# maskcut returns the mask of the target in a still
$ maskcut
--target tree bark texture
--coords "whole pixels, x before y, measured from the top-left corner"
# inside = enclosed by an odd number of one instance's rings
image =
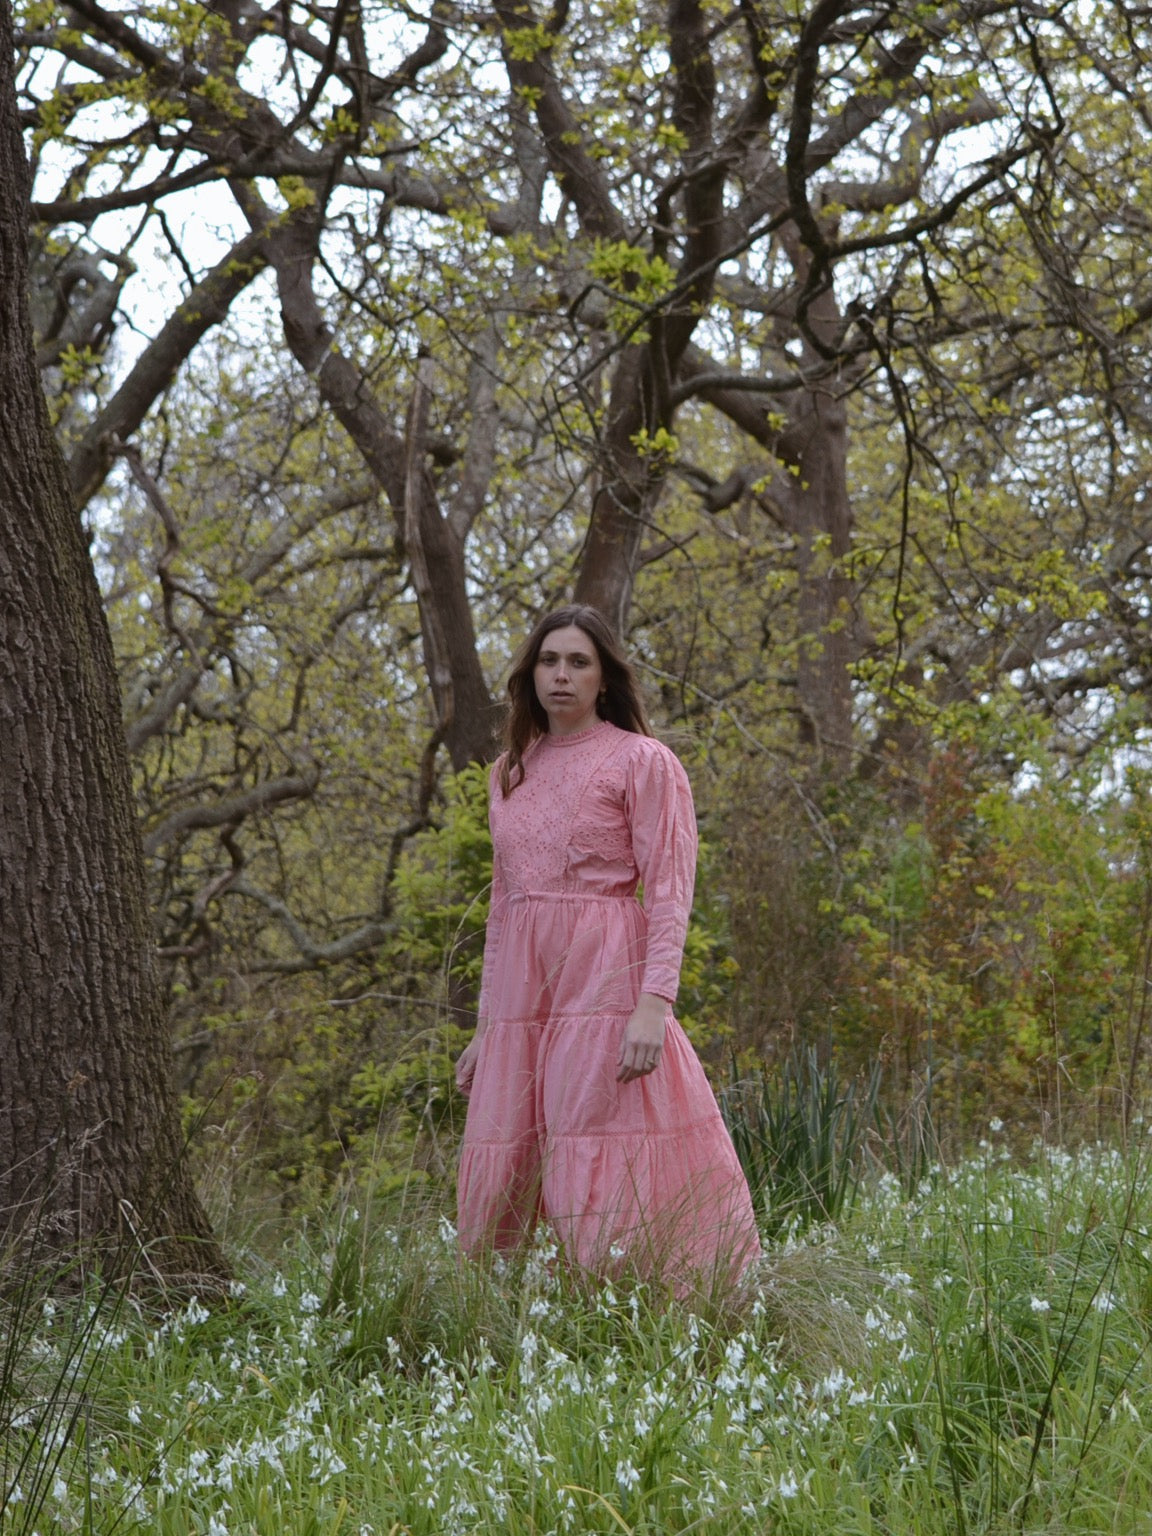
[[[0,400],[0,774],[0,1257],[14,1239],[34,1236],[52,1253],[68,1258],[94,1253],[162,1279],[217,1286],[227,1272],[185,1167],[175,1100],[169,1084],[166,1024],[157,976],[112,647],[97,583],[37,377],[26,291],[28,170],[19,131],[13,76],[12,18],[8,0],[0,0]]]
[[[619,634],[625,635],[648,504],[658,496],[662,480],[662,468],[638,452],[635,439],[642,430],[654,430],[651,391],[644,376],[651,366],[643,348],[632,347],[625,350],[614,376],[603,455],[605,478],[595,495],[574,595],[576,601],[596,607]]]
[[[784,483],[787,519],[797,539],[798,612],[797,700],[801,714],[801,740],[815,752],[819,773],[838,781],[847,775],[853,757],[851,667],[857,653],[854,583],[844,570],[851,544],[852,514],[847,483],[847,425],[845,401],[831,388],[823,393],[815,389],[802,396],[785,442],[795,450],[795,476],[777,476],[777,485]]]

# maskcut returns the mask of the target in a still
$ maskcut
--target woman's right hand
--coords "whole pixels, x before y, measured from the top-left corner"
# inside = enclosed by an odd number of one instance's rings
[[[470,1093],[479,1055],[479,1035],[475,1035],[464,1049],[455,1064],[455,1081],[458,1089],[466,1098]]]

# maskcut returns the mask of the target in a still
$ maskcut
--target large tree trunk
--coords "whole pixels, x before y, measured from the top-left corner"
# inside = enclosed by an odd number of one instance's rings
[[[826,388],[814,388],[793,402],[793,420],[785,441],[794,454],[797,475],[784,481],[782,500],[797,541],[798,613],[797,699],[801,717],[800,738],[813,751],[820,776],[840,781],[850,770],[853,754],[851,666],[856,654],[855,587],[844,566],[850,552],[852,517],[847,484],[847,426],[845,402],[833,379]]]
[[[217,1286],[227,1273],[183,1161],[179,1122],[169,1081],[166,1024],[154,967],[153,946],[111,642],[90,558],[38,381],[26,294],[28,171],[19,132],[13,77],[12,20],[8,0],[0,0],[0,761],[0,1257],[14,1239],[33,1236],[60,1258],[100,1253],[122,1266],[136,1265],[149,1276]]]
[[[648,426],[651,406],[645,375],[648,363],[643,347],[630,347],[623,353],[613,383],[603,455],[604,472],[602,482],[594,495],[588,531],[574,593],[575,601],[596,607],[620,635],[625,635],[645,522],[645,506],[659,493],[661,477],[635,446],[636,433]]]

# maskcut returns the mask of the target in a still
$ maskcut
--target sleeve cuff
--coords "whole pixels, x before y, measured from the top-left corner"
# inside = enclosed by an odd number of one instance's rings
[[[663,998],[670,1006],[675,1004],[679,988],[679,971],[662,965],[657,969],[645,972],[640,987],[641,992]]]

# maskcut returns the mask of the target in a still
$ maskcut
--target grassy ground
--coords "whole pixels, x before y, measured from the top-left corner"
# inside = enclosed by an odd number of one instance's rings
[[[1011,1159],[993,1134],[975,1158],[925,1178],[911,1194],[888,1175],[863,1183],[838,1225],[780,1237],[767,1252],[751,1301],[741,1314],[665,1305],[641,1286],[581,1289],[542,1246],[517,1266],[485,1272],[457,1263],[451,1226],[425,1207],[349,1195],[307,1242],[298,1236],[273,1260],[237,1253],[243,1285],[229,1308],[211,1314],[196,1303],[159,1318],[112,1297],[45,1305],[9,1300],[0,1350],[0,1525],[6,1533],[125,1532],[396,1536],[450,1533],[871,1533],[1152,1532],[1152,1188],[1146,1156],[1098,1149]]]

